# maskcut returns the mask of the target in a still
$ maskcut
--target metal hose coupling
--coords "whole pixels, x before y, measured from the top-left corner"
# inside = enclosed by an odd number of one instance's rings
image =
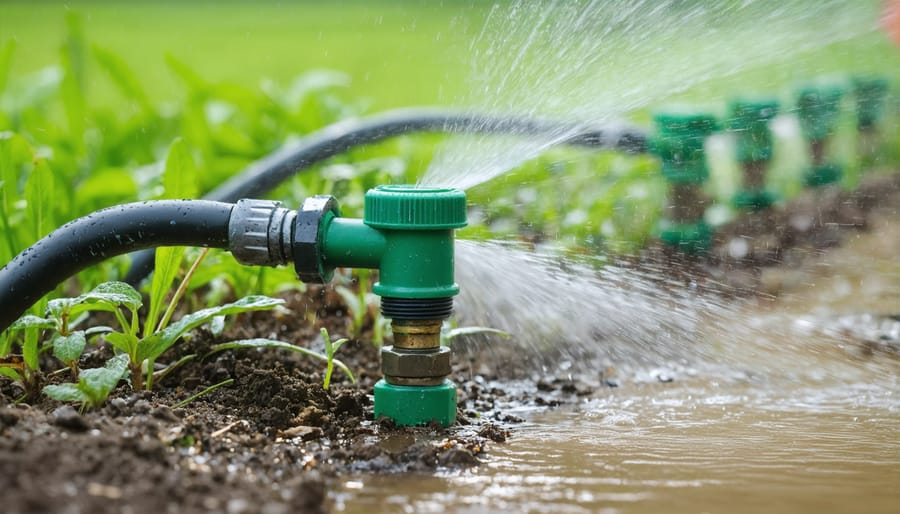
[[[245,265],[272,266],[284,265],[291,262],[291,242],[293,238],[293,226],[297,213],[281,206],[281,202],[267,200],[241,199],[236,203],[229,220],[228,231],[229,250],[238,262]]]

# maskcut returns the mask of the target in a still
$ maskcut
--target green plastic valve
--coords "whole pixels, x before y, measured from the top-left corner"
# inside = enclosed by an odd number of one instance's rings
[[[875,126],[879,122],[883,115],[886,100],[889,89],[889,83],[887,79],[882,77],[863,76],[853,78],[853,90],[856,101],[857,119],[857,124],[860,129],[868,129]]]
[[[399,425],[410,426],[437,422],[446,427],[456,420],[456,387],[445,378],[450,369],[448,357],[440,347],[440,324],[452,312],[452,297],[460,291],[454,280],[454,229],[466,226],[466,196],[462,191],[450,188],[429,188],[404,185],[400,186],[380,186],[366,192],[363,220],[342,218],[335,209],[320,218],[320,269],[326,274],[336,267],[378,268],[379,278],[372,291],[382,297],[382,314],[392,320],[395,337],[394,345],[382,349],[382,364],[385,377],[376,384],[374,391],[374,417],[388,417]],[[402,338],[397,334],[402,328],[405,332]]]
[[[729,108],[728,129],[736,133],[737,137],[737,159],[741,162],[766,161],[771,159],[773,152],[773,137],[768,124],[777,113],[779,108],[779,100],[772,98],[740,98],[732,101]]]
[[[657,132],[650,142],[650,150],[662,160],[662,175],[671,183],[702,183],[706,181],[709,173],[705,160],[704,143],[706,138],[718,128],[718,124],[714,116],[706,113],[692,111],[685,109],[671,109],[655,113],[653,117],[657,127]]]
[[[834,130],[840,110],[840,102],[845,93],[845,87],[838,83],[816,83],[801,87],[797,92],[797,108],[802,131],[805,138],[811,141],[821,141],[830,135]]]
[[[449,188],[417,188],[413,186],[380,186],[369,191],[365,196],[364,218],[360,220],[332,216],[324,222],[322,245],[323,264],[326,268],[347,267],[377,268],[381,272],[373,290],[378,296],[411,299],[451,297],[459,293],[459,288],[454,281],[454,248],[453,229],[466,226],[466,197],[464,192]]]

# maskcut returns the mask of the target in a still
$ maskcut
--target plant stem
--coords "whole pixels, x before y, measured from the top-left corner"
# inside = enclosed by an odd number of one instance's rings
[[[132,387],[134,391],[138,391],[143,389],[143,374],[141,368],[141,363],[130,363]]]
[[[203,248],[197,258],[191,266],[174,294],[168,305],[167,309],[155,330],[160,331],[166,327],[179,301],[186,291],[190,281],[201,263],[210,250],[209,248]]]
[[[182,401],[176,403],[170,408],[176,409],[184,406],[196,399],[215,390],[220,387],[231,384],[235,381],[232,377],[217,384],[212,385]]]

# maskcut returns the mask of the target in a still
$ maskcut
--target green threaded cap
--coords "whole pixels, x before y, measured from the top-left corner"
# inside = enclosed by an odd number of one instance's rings
[[[771,159],[773,151],[773,140],[769,125],[769,121],[777,114],[779,107],[778,99],[761,97],[759,98],[739,98],[732,100],[729,106],[729,119],[727,124],[729,129],[737,133],[737,157],[740,162],[764,161]]]
[[[374,387],[374,416],[376,420],[381,417],[386,417],[393,420],[399,426],[412,426],[425,425],[435,421],[448,428],[456,420],[457,400],[457,393],[456,386],[448,380],[444,380],[443,384],[436,386],[402,386],[389,384],[383,380],[379,380]]]
[[[654,114],[653,118],[657,126],[657,132],[650,142],[651,151],[662,160],[662,174],[669,182],[688,183],[704,183],[708,176],[708,170],[705,162],[704,141],[713,132],[718,129],[718,123],[714,115],[682,108],[671,108]]]
[[[856,99],[857,119],[859,128],[866,128],[874,126],[882,117],[889,88],[889,82],[885,77],[869,76],[859,76],[853,78],[854,95]]]
[[[400,230],[438,230],[460,228],[466,226],[466,196],[464,192],[451,188],[441,188],[417,187],[413,185],[390,185],[376,187],[365,194],[364,223],[372,228]]]
[[[837,82],[819,82],[803,86],[797,90],[797,98],[796,102],[802,133],[808,140],[817,141],[824,139],[833,132],[839,112],[840,102],[845,93],[845,86]]]

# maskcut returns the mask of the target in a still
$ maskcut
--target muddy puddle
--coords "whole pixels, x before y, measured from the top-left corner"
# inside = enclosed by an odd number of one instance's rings
[[[573,404],[551,409],[531,407],[510,411],[526,420],[515,426],[507,443],[492,445],[481,466],[468,470],[433,474],[347,475],[331,493],[334,512],[554,512],[558,513],[619,512],[897,512],[900,507],[900,317],[900,227],[895,214],[848,243],[782,277],[784,291],[780,298],[753,300],[732,321],[702,330],[702,343],[718,349],[721,360],[704,369],[674,369],[670,378],[656,372],[657,380],[624,380],[620,387],[601,387]]]

